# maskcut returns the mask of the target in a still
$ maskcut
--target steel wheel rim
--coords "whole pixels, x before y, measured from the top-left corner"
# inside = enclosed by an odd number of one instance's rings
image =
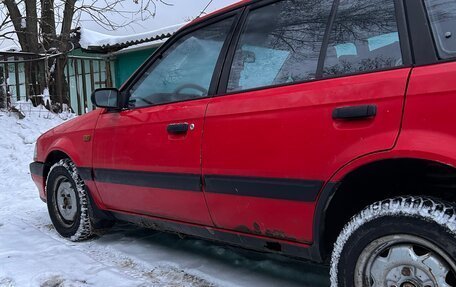
[[[456,270],[455,262],[440,248],[433,243],[420,237],[405,234],[403,235],[392,235],[383,237],[372,242],[363,250],[357,262],[355,271],[354,280],[356,287],[370,286],[375,287],[452,287],[456,286],[453,282],[449,283],[447,282],[450,277],[455,278]]]
[[[58,177],[54,186],[54,191],[55,191],[53,195],[54,199],[54,206],[57,216],[62,224],[66,226],[71,226],[75,221],[78,209],[77,205],[77,201],[76,192],[71,182],[64,176]]]

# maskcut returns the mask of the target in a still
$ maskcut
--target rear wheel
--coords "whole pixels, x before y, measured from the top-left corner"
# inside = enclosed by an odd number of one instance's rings
[[[331,286],[380,287],[456,287],[456,212],[452,205],[433,199],[417,197],[404,197],[378,202],[368,207],[352,219],[344,228],[335,245],[331,262]]]
[[[49,214],[53,224],[58,233],[63,237],[68,238],[73,241],[80,241],[90,238],[96,231],[95,227],[102,226],[107,227],[113,224],[109,221],[94,217],[92,210],[87,189],[83,181],[80,177],[74,164],[70,159],[63,159],[51,167],[46,184],[47,202]]]

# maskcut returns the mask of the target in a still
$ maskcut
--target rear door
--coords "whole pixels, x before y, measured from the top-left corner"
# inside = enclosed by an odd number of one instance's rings
[[[203,171],[207,201],[215,226],[236,231],[298,242],[313,242],[312,225],[317,197],[325,181],[339,168],[350,161],[368,153],[392,148],[399,132],[405,91],[410,69],[405,67],[409,58],[403,55],[399,39],[403,36],[396,17],[396,8],[394,0],[380,1],[369,0],[313,1],[282,0],[257,3],[249,7],[237,44],[232,50],[221,84],[220,96],[211,100],[207,111],[203,139]]]
[[[212,87],[212,82],[216,85],[219,75],[215,72],[222,61],[227,47],[227,40],[235,22],[233,13],[200,25],[195,29],[185,32],[157,54],[149,66],[144,68],[140,75],[123,89],[129,96],[129,109],[118,112],[106,112],[100,115],[94,136],[94,173],[96,184],[104,204],[110,209],[138,214],[142,214],[208,225],[212,225],[201,186],[201,140],[203,129],[203,121]]]

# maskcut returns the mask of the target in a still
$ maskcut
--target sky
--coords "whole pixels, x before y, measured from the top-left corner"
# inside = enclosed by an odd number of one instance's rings
[[[125,15],[124,17],[114,14],[108,15],[111,19],[120,24],[125,23],[130,23],[130,24],[114,31],[107,30],[93,21],[91,21],[89,16],[82,16],[79,26],[102,33],[112,35],[129,35],[158,29],[164,27],[182,23],[189,19],[194,18],[200,14],[209,2],[211,0],[165,0],[166,3],[172,4],[172,6],[157,3],[157,8],[155,17],[151,17],[143,22],[140,15]],[[239,1],[238,0],[213,0],[206,11],[208,13],[234,3]],[[137,9],[138,5],[133,3],[133,0],[131,2],[125,1],[122,10],[133,10]],[[0,49],[14,45],[11,41],[4,41],[0,38]]]
[[[168,6],[157,2],[157,7],[156,16],[145,21],[141,21],[139,14],[136,19],[135,23],[115,31],[109,31],[100,27],[97,23],[82,21],[81,25],[85,28],[108,34],[117,35],[123,35],[148,31],[185,22],[188,18],[194,18],[200,14],[209,2],[209,0],[166,0],[166,3],[172,3],[174,6]],[[213,0],[206,10],[208,13],[224,7],[239,1],[237,0]],[[137,7],[132,2],[131,7]],[[125,20],[129,21],[129,19],[123,19]]]

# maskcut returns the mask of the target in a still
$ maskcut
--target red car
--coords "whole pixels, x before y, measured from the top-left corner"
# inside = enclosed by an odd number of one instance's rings
[[[120,89],[95,90],[92,97],[96,110],[51,130],[39,138],[31,172],[57,231],[64,237],[77,241],[90,237],[98,228],[108,226],[115,220],[129,221],[148,227],[331,264],[331,286],[374,286],[417,287],[456,286],[456,111],[456,0],[275,0],[244,1],[197,20],[183,28],[160,48]]]

